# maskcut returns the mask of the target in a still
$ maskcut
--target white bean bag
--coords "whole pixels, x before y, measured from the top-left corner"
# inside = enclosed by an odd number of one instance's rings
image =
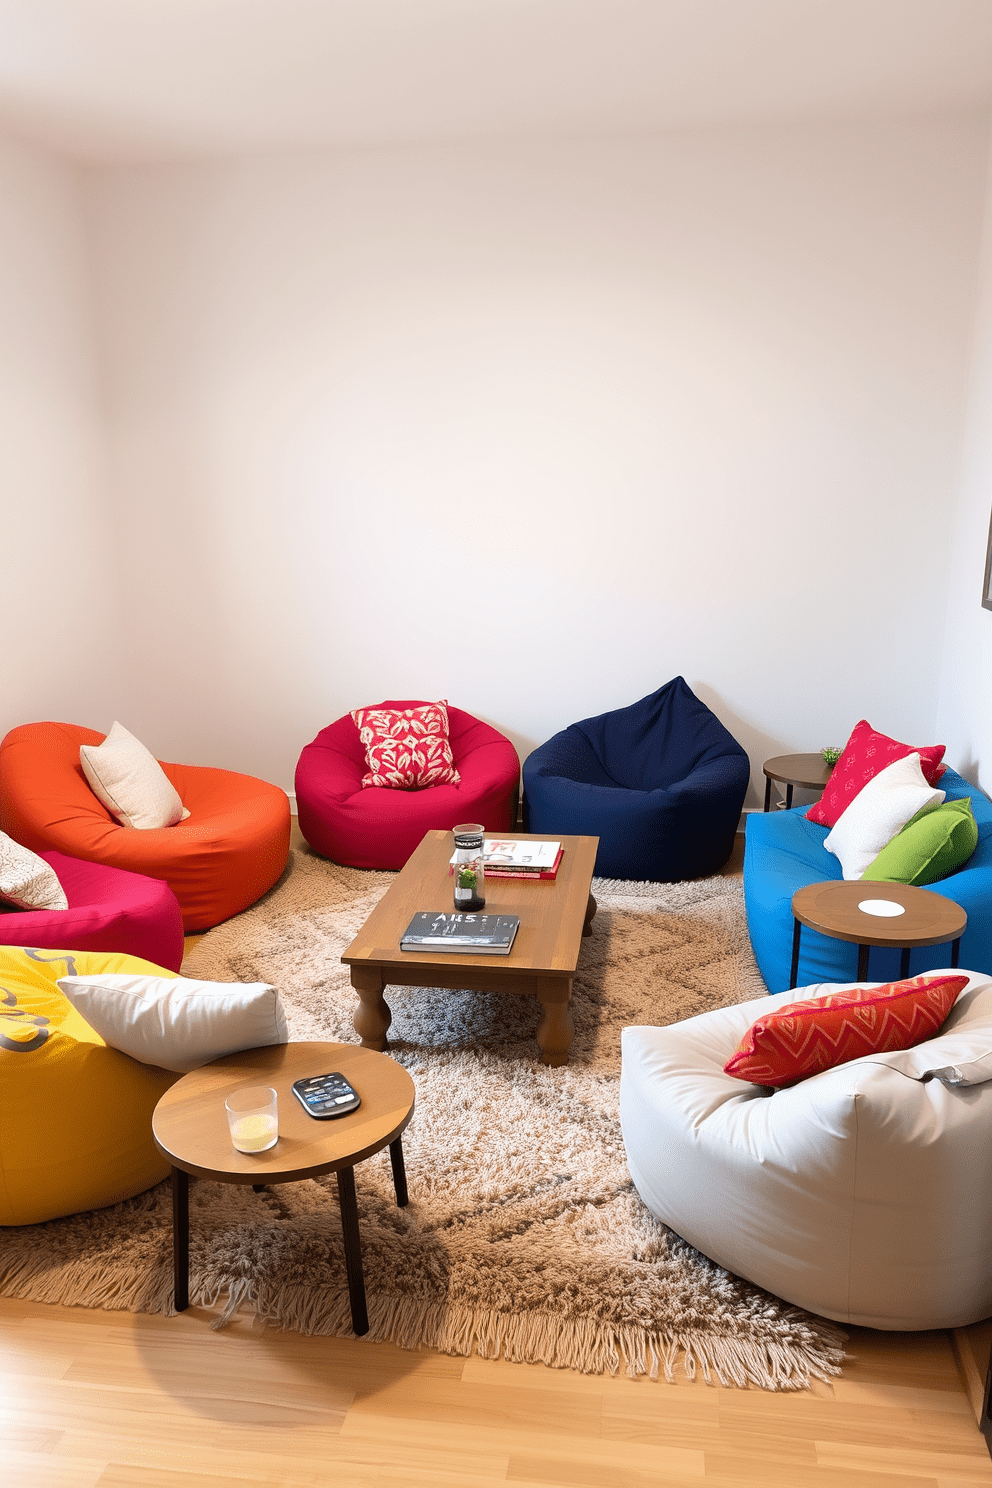
[[[624,1029],[620,1120],[633,1184],[652,1213],[718,1264],[794,1304],[838,1321],[883,1329],[912,1330],[963,1326],[992,1314],[992,981],[987,975],[959,972],[970,978],[937,1037],[907,1051],[862,1057],[775,1092],[724,1074],[723,1066],[749,1026],[762,1014],[857,984],[822,984],[713,1011],[668,1027]]]

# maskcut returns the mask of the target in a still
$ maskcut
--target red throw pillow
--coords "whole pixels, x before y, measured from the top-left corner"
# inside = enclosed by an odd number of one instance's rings
[[[941,762],[946,746],[940,745],[921,747],[905,745],[873,729],[863,718],[855,727],[839,759],[831,772],[821,800],[806,811],[807,819],[832,829],[842,813],[862,788],[882,769],[913,752],[920,753],[922,773],[929,784],[935,786],[946,768]]]
[[[796,1002],[759,1019],[749,1029],[724,1067],[726,1073],[755,1084],[782,1087],[867,1054],[908,1049],[932,1036],[939,1029],[968,980],[967,976],[923,976],[871,988],[857,987],[819,999]]]
[[[449,740],[449,728],[446,699],[433,704],[399,710],[380,708],[366,708],[353,711],[351,715],[357,726],[365,749],[369,771],[362,779],[362,787],[418,788],[447,783],[458,784],[461,776],[455,767]]]

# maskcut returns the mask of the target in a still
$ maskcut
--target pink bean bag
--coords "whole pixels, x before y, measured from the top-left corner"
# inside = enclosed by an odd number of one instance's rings
[[[361,786],[361,781],[368,768],[359,732],[349,713],[324,729],[303,750],[297,766],[295,783],[300,831],[318,853],[341,864],[363,868],[400,869],[430,829],[448,830],[463,822],[478,822],[491,832],[508,833],[516,824],[520,766],[513,744],[492,727],[448,704],[449,739],[461,783],[434,785],[418,790]],[[373,706],[396,710],[426,706],[422,701],[387,701]]]
[[[180,904],[166,882],[121,869],[77,859],[53,850],[38,854],[52,867],[64,890],[70,906],[65,911],[23,911],[7,908],[0,915],[0,944],[23,947],[118,953],[136,956],[173,971],[179,971],[183,955],[183,930]]]

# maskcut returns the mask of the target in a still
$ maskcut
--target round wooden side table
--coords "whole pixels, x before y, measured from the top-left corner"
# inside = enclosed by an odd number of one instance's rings
[[[770,810],[772,780],[785,783],[787,787],[786,800],[786,809],[791,809],[794,787],[798,785],[804,788],[821,790],[825,787],[833,767],[825,762],[819,753],[807,753],[774,757],[766,761],[762,768],[766,779],[764,803],[764,813]]]
[[[330,1042],[305,1042],[263,1047],[228,1056],[184,1076],[164,1094],[153,1112],[153,1136],[158,1149],[172,1165],[175,1310],[184,1311],[189,1305],[189,1176],[225,1183],[248,1184],[256,1188],[336,1173],[353,1328],[357,1336],[369,1331],[353,1166],[389,1146],[397,1204],[404,1207],[408,1199],[401,1138],[414,1110],[415,1088],[408,1071],[388,1056],[354,1045]],[[277,1090],[279,1138],[269,1150],[251,1154],[239,1153],[232,1145],[225,1106],[226,1097],[238,1088],[265,1084]],[[339,1070],[361,1098],[361,1105],[349,1115],[327,1121],[310,1118],[291,1090],[294,1080]]]
[[[956,903],[929,889],[885,882],[859,880],[851,881],[836,880],[806,886],[793,893],[792,904],[794,926],[790,989],[797,987],[801,930],[803,924],[827,936],[858,944],[857,982],[867,980],[869,949],[874,946],[902,949],[900,976],[908,977],[911,948],[952,942],[951,967],[958,966],[961,937],[967,924],[967,912]]]

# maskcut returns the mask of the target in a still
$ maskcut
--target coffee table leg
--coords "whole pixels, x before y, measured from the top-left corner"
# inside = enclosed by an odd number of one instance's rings
[[[952,943],[951,967],[956,969],[959,965],[959,956],[960,950],[961,938],[959,935]]]
[[[582,934],[588,937],[592,932],[592,922],[597,910],[597,903],[591,892],[588,897],[588,901],[586,909]]]
[[[189,1303],[189,1176],[184,1170],[173,1166],[172,1174],[173,1236],[174,1286],[174,1305],[177,1312],[187,1311]]]
[[[910,947],[904,947],[901,953],[900,966],[900,979],[908,979],[910,962]]]
[[[792,955],[789,990],[793,990],[797,987],[802,923],[796,918],[794,924]]]
[[[353,1167],[338,1169],[337,1179],[353,1330],[358,1337],[366,1334],[369,1329],[363,1271],[355,1185]]]
[[[537,994],[542,1006],[542,1013],[536,1032],[536,1039],[541,1052],[541,1063],[553,1067],[559,1067],[567,1064],[575,1030],[569,1006],[572,987],[570,980],[548,979],[539,985]]]
[[[870,946],[859,944],[858,950],[857,982],[867,981],[869,954]]]
[[[362,1046],[383,1053],[387,1047],[387,1032],[391,1022],[391,1012],[383,996],[384,978],[379,968],[351,966],[351,983],[360,1000],[353,1018],[354,1027],[360,1037]]]
[[[398,1137],[389,1147],[395,1193],[398,1206],[405,1207],[408,1203],[408,1192],[401,1136]]]

